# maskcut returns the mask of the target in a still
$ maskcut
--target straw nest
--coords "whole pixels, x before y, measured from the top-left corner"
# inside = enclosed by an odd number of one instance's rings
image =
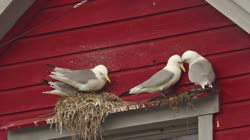
[[[102,139],[102,132],[101,125],[110,112],[112,112],[115,108],[119,108],[119,107],[128,105],[128,103],[123,101],[118,97],[112,94],[105,92],[104,93],[98,94],[92,93],[80,94],[76,94],[71,96],[63,97],[60,99],[56,105],[55,110],[56,127],[61,131],[65,128],[69,131],[75,135],[74,139],[78,139],[76,138],[87,140],[91,140]]]
[[[69,96],[63,97],[57,102],[55,109],[55,116],[56,128],[61,132],[65,128],[74,135],[73,139],[93,140],[102,139],[102,130],[101,125],[104,121],[108,114],[112,112],[116,112],[117,109],[126,108],[127,110],[131,110],[139,108],[145,108],[149,105],[165,105],[172,109],[177,109],[179,105],[184,103],[189,105],[194,106],[194,102],[197,98],[194,97],[200,93],[207,92],[207,90],[199,89],[201,90],[192,90],[170,97],[162,97],[154,99],[149,101],[134,103],[125,102],[118,97],[110,93],[104,92],[99,94],[93,93],[77,94]]]

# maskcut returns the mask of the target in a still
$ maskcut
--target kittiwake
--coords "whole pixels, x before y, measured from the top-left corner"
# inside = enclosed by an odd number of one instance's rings
[[[182,71],[181,71],[182,69],[185,73],[185,69],[184,67],[180,56],[178,55],[174,55],[169,58],[169,59],[166,66],[164,68],[153,75],[147,80],[145,81],[141,84],[136,86],[128,91],[121,94],[120,97],[129,95],[145,93],[145,92],[149,93],[161,91],[162,95],[163,94],[165,93],[163,91],[168,89],[179,81],[181,77]]]
[[[50,94],[62,96],[68,96],[74,94],[80,93],[80,91],[73,87],[69,85],[62,82],[57,81],[53,82],[45,80],[44,79],[43,83],[48,85],[52,88],[54,89],[50,91],[46,91],[42,93],[49,94]]]
[[[47,65],[54,70],[51,74],[50,77],[56,80],[60,81],[73,87],[80,91],[90,92],[97,91],[103,88],[107,81],[110,83],[111,82],[108,76],[108,72],[107,68],[103,65],[99,65],[95,67],[92,69],[74,70],[63,68],[56,67],[52,65]]]
[[[216,78],[215,73],[210,62],[205,58],[196,52],[194,51],[189,50],[185,52],[184,52],[182,56],[182,58],[183,62],[187,62],[189,65],[189,69],[188,76],[190,81],[196,85],[200,85],[203,89],[209,88],[213,88],[213,85],[212,85]]]

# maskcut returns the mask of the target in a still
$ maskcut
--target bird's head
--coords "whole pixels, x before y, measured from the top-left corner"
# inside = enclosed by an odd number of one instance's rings
[[[108,72],[107,68],[103,65],[97,65],[97,66],[93,68],[93,70],[97,76],[98,77],[104,79],[110,83],[111,83],[111,81],[109,77],[108,76]]]
[[[186,72],[185,67],[184,68],[183,63],[181,57],[178,55],[174,55],[170,57],[168,61],[167,66],[176,66],[180,68],[183,72]]]
[[[185,52],[184,52],[181,59],[182,59],[183,62],[190,63],[194,61],[195,60],[201,56],[197,53],[197,52],[189,50]]]

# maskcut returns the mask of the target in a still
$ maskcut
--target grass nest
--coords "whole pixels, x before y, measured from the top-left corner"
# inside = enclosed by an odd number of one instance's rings
[[[74,95],[63,97],[57,102],[55,109],[55,116],[54,118],[56,123],[56,127],[61,133],[63,129],[66,129],[73,134],[73,139],[93,140],[102,139],[102,130],[101,126],[105,119],[109,114],[109,113],[116,112],[117,109],[124,110],[131,110],[141,108],[146,108],[152,106],[161,105],[165,105],[173,109],[177,109],[179,105],[184,103],[193,106],[196,99],[195,96],[201,94],[199,93],[208,92],[208,90],[200,89],[198,90],[192,90],[170,97],[162,97],[153,99],[153,100],[134,103],[125,102],[121,99],[115,95],[110,93],[105,92],[97,94],[95,93],[74,94]]]
[[[102,130],[101,125],[110,112],[117,108],[124,106],[129,105],[129,103],[123,101],[118,97],[109,93],[106,92],[98,94],[90,93],[80,94],[76,94],[71,96],[63,97],[57,102],[55,109],[56,128],[61,132],[65,128],[74,135],[73,139],[78,139],[91,140],[102,139]]]

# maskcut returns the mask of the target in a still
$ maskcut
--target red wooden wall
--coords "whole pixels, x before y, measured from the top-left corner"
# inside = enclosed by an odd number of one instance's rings
[[[197,51],[209,59],[213,64],[217,75],[221,90],[221,112],[214,117],[215,140],[246,139],[250,139],[250,109],[250,60],[250,39],[249,35],[208,4],[202,0],[93,0],[53,22],[30,33],[24,37],[12,43],[10,48],[0,57],[0,73],[1,77],[0,92],[0,126],[8,122],[34,116],[38,116],[52,111],[55,103],[59,98],[56,96],[43,94],[40,92],[51,89],[41,84],[41,80],[48,77],[48,69],[46,64],[53,64],[58,66],[77,69],[84,68],[90,68],[98,64],[103,64],[107,66],[109,70],[112,83],[107,89],[112,89],[113,93],[118,94],[130,88],[146,79],[152,74],[163,67],[170,56],[174,54],[180,54],[189,49]],[[20,33],[56,16],[72,7],[72,6],[80,0],[38,0],[25,14],[11,31],[6,36],[3,41],[15,36]],[[145,94],[130,98],[126,100],[136,101],[150,98],[158,94]],[[184,88],[190,87],[186,72],[180,84],[185,85]],[[0,139],[5,139],[6,135],[6,130],[0,133]],[[2,52],[6,47],[5,45],[0,51]]]

